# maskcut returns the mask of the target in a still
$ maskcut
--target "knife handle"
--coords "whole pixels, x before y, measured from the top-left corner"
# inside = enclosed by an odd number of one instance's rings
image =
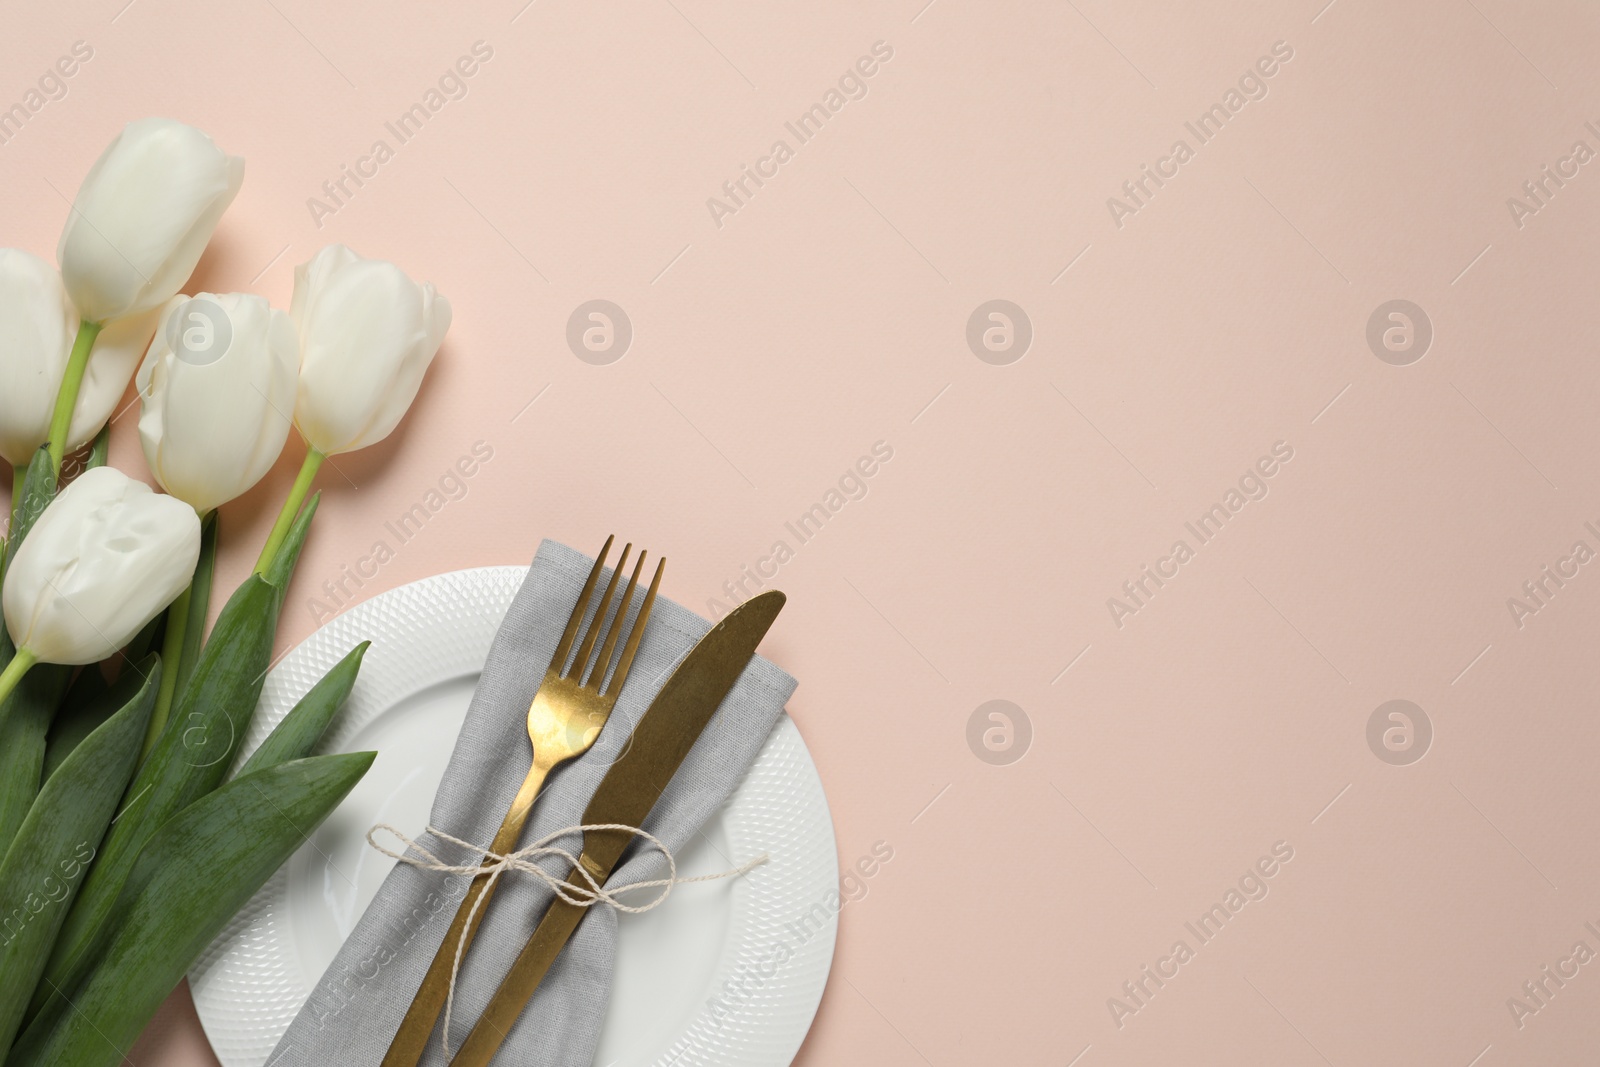
[[[382,1067],[416,1067],[421,1061],[430,1038],[449,997],[452,972],[459,946],[464,961],[499,882],[491,882],[486,873],[474,877],[382,1062]],[[536,759],[488,851],[504,856],[515,850],[534,802],[550,769]]]
[[[488,1067],[512,1027],[589,908],[568,903],[558,895],[554,899],[460,1050],[450,1062],[450,1067]],[[584,885],[575,866],[563,880],[571,885]],[[599,883],[604,884],[606,873],[590,868]]]

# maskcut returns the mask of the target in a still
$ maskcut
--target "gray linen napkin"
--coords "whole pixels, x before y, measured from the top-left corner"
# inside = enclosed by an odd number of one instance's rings
[[[273,1067],[364,1067],[379,1064],[467,888],[468,880],[398,863],[267,1062]],[[488,844],[532,762],[525,714],[594,560],[548,539],[542,543],[494,641],[432,810],[431,825],[465,841]],[[748,665],[643,826],[677,852],[724,803],[760,750],[797,682],[759,656]],[[607,1008],[616,941],[617,913],[602,905],[591,909],[507,1039],[496,1062],[569,1067],[591,1064]],[[658,598],[630,675],[607,726],[589,753],[552,774],[523,835],[523,844],[582,821],[583,810],[671,669],[711,625],[676,602]],[[459,1048],[551,900],[551,890],[529,874],[505,873],[458,978],[450,1038],[451,1049]],[[666,865],[659,852],[634,845],[612,877],[613,885],[666,877]],[[400,828],[449,865],[471,864],[482,858],[415,828]],[[422,1063],[443,1066],[440,1019]],[[582,845],[579,834],[553,843],[576,853]],[[559,859],[547,867],[559,877],[567,868]],[[639,589],[629,615],[644,599]]]

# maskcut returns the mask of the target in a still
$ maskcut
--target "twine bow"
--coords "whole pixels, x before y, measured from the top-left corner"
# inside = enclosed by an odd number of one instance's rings
[[[498,877],[509,870],[530,874],[544,882],[564,903],[585,909],[601,903],[622,913],[635,914],[651,911],[666,902],[674,886],[741,876],[769,861],[766,853],[736,868],[719,873],[687,878],[677,878],[675,857],[659,838],[639,828],[621,824],[582,824],[559,829],[518,850],[505,854],[496,853],[429,826],[427,833],[471,852],[483,852],[483,862],[470,865],[449,865],[390,824],[380,823],[370,828],[366,840],[375,850],[418,869],[475,878],[487,875],[486,887],[473,902],[455,950],[448,989],[442,1038],[447,1058],[452,1055],[448,1040],[455,988],[467,941],[479,908]],[[642,838],[665,857],[668,865],[667,878],[629,883],[609,889],[595,879],[571,852],[550,843],[567,835],[595,831],[618,831]],[[562,857],[588,884],[576,885],[554,875],[537,864],[539,859]],[[619,893],[659,887],[659,894],[641,905],[630,905],[617,898]],[[381,829],[403,843],[404,851],[396,852],[373,839]]]

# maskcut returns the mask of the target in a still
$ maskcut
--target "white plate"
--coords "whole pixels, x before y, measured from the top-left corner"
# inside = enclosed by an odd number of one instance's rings
[[[311,685],[361,639],[373,640],[354,692],[323,743],[322,752],[376,749],[381,757],[344,803],[235,918],[193,969],[189,978],[201,1021],[223,1067],[261,1067],[395,862],[367,847],[364,834],[376,822],[422,830],[493,637],[527,571],[522,567],[487,567],[436,576],[378,595],[328,623],[285,657],[269,676],[240,758],[253,751]],[[621,917],[615,984],[595,1063],[608,1067],[783,1067],[791,1063],[813,1019],[831,965],[836,931],[838,873],[833,828],[820,780],[798,731],[785,714],[735,794],[698,840],[678,856],[680,875],[714,873],[766,852],[772,860],[745,877],[678,887],[664,906],[642,915]]]

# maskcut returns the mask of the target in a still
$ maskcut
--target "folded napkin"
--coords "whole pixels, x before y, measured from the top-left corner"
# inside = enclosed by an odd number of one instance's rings
[[[268,1060],[271,1067],[366,1067],[379,1064],[449,926],[469,879],[398,863]],[[555,542],[544,541],[494,641],[431,812],[431,826],[462,840],[488,845],[532,763],[526,713],[594,560]],[[758,656],[747,666],[642,827],[676,852],[725,802],[761,749],[797,682]],[[497,1062],[568,1067],[592,1063],[607,1005],[615,952],[617,913],[602,904],[591,908],[505,1042]],[[581,822],[583,810],[673,667],[710,628],[710,623],[674,602],[658,596],[630,675],[605,729],[590,752],[552,774],[523,834],[522,845]],[[496,894],[458,975],[450,1035],[451,1050],[458,1050],[553,897],[551,888],[530,875],[509,871],[501,876]],[[609,883],[619,885],[667,877],[663,854],[635,841]],[[447,865],[474,864],[481,858],[418,828],[402,828]],[[422,1063],[446,1065],[440,1042],[442,1016]],[[574,834],[552,843],[577,854],[582,836]],[[567,872],[565,860],[543,865],[559,878]],[[630,616],[644,600],[642,587],[630,607]],[[597,602],[611,571],[607,570],[593,599]]]

